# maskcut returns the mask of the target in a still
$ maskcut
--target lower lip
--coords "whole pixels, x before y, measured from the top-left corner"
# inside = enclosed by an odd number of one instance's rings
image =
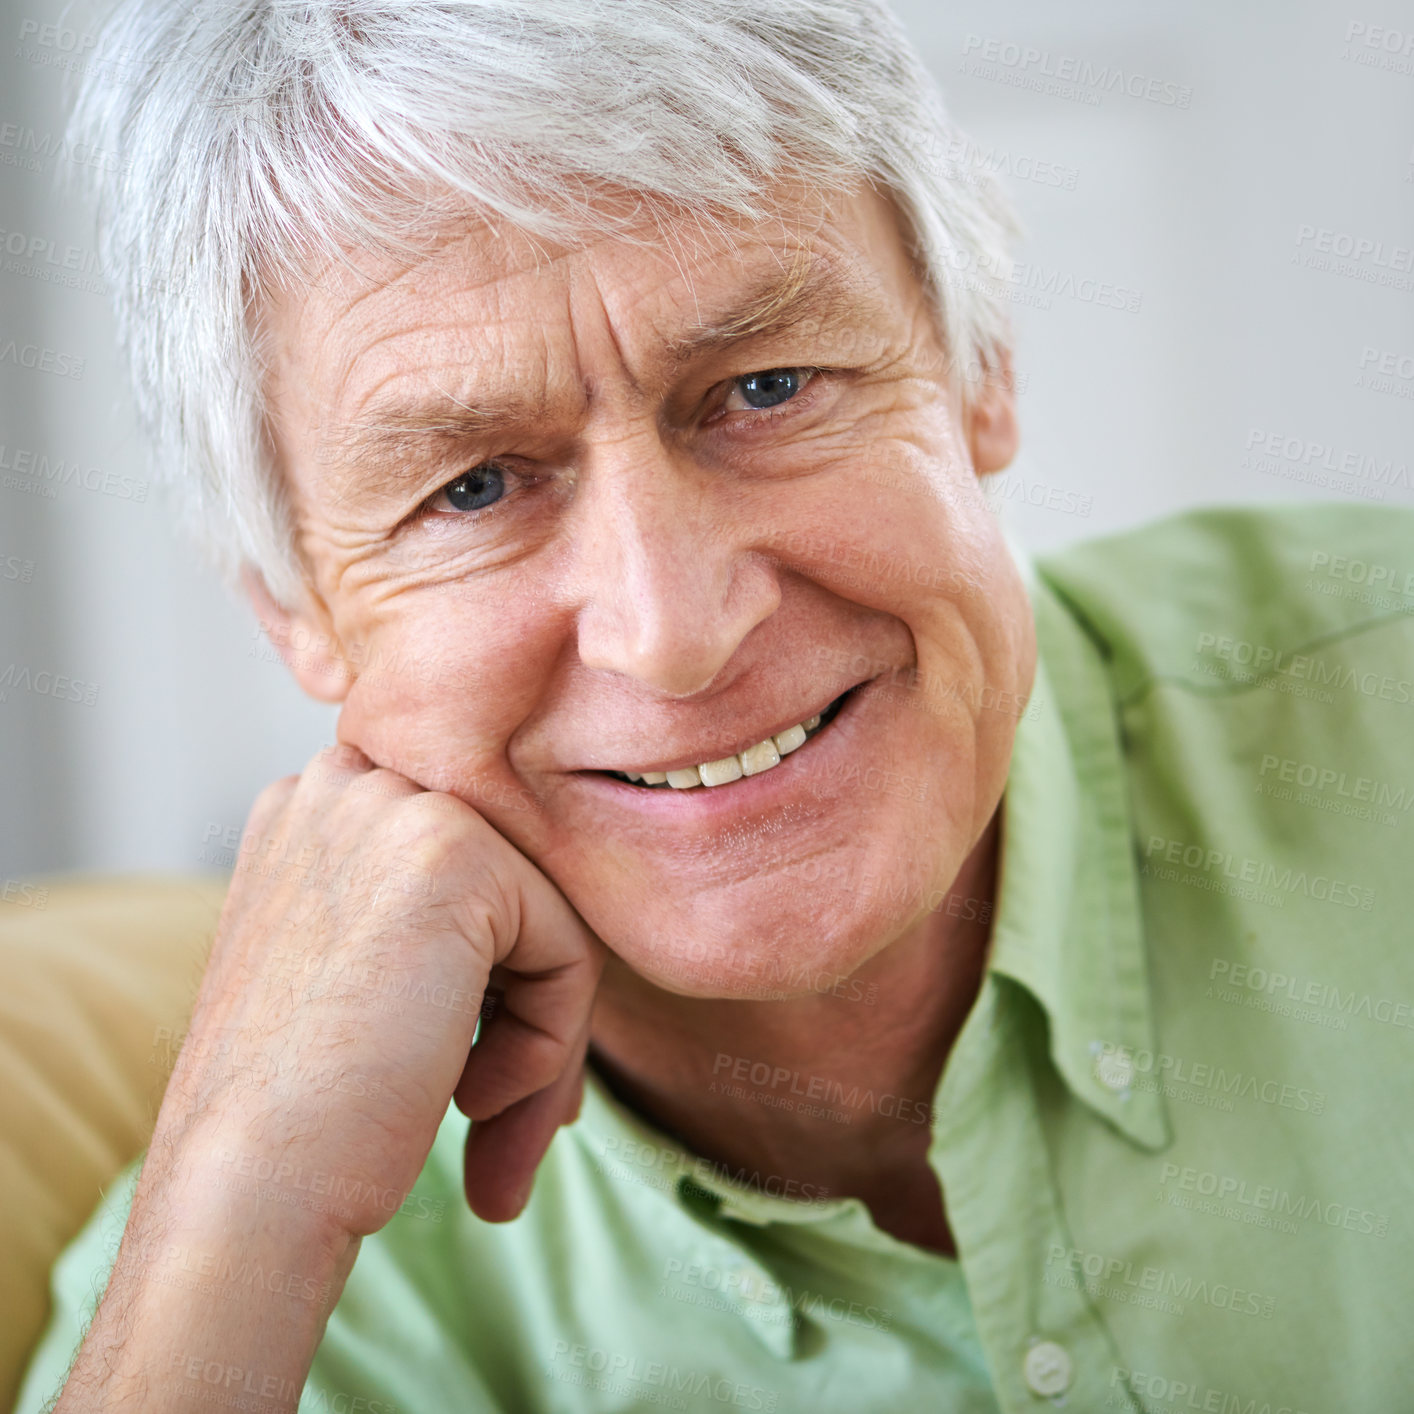
[[[822,792],[812,786],[824,771],[856,749],[851,739],[856,735],[857,718],[869,702],[871,681],[852,689],[832,720],[772,769],[720,786],[683,789],[640,787],[597,772],[581,773],[577,779],[616,805],[633,807],[654,818],[683,820],[708,819],[784,808],[797,800],[818,800]]]

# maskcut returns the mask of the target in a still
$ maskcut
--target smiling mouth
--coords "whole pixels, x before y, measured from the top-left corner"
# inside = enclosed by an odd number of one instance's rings
[[[631,772],[609,771],[603,773],[616,780],[648,790],[685,790],[723,786],[748,776],[761,774],[774,768],[786,757],[827,727],[856,688],[851,688],[833,701],[820,713],[734,755],[667,772]]]

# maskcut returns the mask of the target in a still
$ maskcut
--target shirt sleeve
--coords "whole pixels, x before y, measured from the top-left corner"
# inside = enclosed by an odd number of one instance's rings
[[[465,1121],[449,1106],[448,1119],[415,1191],[386,1227],[362,1241],[360,1254],[316,1352],[298,1404],[302,1414],[406,1414],[406,1410],[455,1409],[461,1414],[501,1414],[506,1407],[495,1386],[515,1383],[515,1363],[493,1328],[492,1312],[470,1298],[480,1263],[499,1271],[505,1260],[493,1251],[474,1253],[464,1240],[468,1230],[485,1231],[466,1209],[461,1193],[460,1160]],[[105,1288],[120,1246],[141,1169],[141,1157],[120,1173],[87,1223],[51,1269],[51,1318],[29,1362],[13,1414],[42,1414],[53,1407]],[[512,1406],[526,1411],[532,1406],[517,1400]]]
[[[118,1174],[85,1226],[60,1256],[51,1272],[51,1316],[44,1333],[31,1356],[13,1414],[38,1414],[51,1408],[63,1386],[69,1370],[106,1285],[119,1248],[142,1163],[141,1156]]]

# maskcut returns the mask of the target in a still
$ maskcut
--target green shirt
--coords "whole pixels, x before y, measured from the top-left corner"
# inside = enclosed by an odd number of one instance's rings
[[[663,1410],[894,1411],[1201,1410],[1232,1414],[1386,1414],[1414,1406],[1414,1218],[1407,1201],[1414,1146],[1414,821],[1414,514],[1326,504],[1282,511],[1197,513],[1043,559],[1031,584],[1042,655],[1031,705],[1022,713],[1005,801],[1000,887],[987,975],[935,1095],[931,1156],[960,1255],[946,1260],[881,1234],[859,1201],[776,1191],[774,1180],[715,1171],[617,1103],[591,1075],[580,1120],[556,1136],[525,1214],[507,1226],[478,1223],[460,1196],[462,1117],[451,1109],[411,1198],[362,1251],[315,1360],[300,1409],[347,1414]],[[135,1175],[131,1169],[54,1269],[54,1315],[17,1407],[28,1414],[58,1387],[116,1247]],[[193,1377],[194,1399],[241,1404]],[[871,1005],[862,989],[839,1004]]]

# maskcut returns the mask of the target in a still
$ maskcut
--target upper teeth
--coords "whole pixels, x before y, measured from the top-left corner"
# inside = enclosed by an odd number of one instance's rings
[[[650,786],[667,785],[676,789],[686,789],[698,786],[717,786],[766,771],[778,765],[783,757],[799,748],[807,740],[807,734],[819,726],[821,718],[818,714],[758,743],[737,754],[668,772],[622,772],[631,781]]]

